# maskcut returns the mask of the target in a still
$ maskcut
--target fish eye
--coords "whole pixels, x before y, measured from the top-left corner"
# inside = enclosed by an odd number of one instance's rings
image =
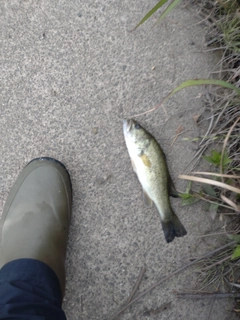
[[[140,125],[137,123],[136,122],[135,127],[136,129],[140,129]]]

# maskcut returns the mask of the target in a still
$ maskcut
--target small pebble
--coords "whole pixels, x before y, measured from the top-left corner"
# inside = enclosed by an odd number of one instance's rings
[[[99,133],[98,132],[98,127],[93,127],[92,129],[92,133],[95,134]]]

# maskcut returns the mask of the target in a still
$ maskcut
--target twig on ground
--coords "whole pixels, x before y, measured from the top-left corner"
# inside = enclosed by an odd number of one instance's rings
[[[211,237],[221,235],[221,236],[225,234],[224,230],[223,232],[209,234],[205,234],[197,236],[199,238]]]
[[[187,131],[185,130],[186,131],[182,131],[177,134],[173,137],[173,142],[172,140],[171,147],[172,147],[180,135],[181,135]]]
[[[215,292],[211,293],[197,294],[192,294],[185,292],[175,292],[176,296],[180,298],[186,298],[199,299],[203,299],[208,298],[206,299],[213,298],[218,298],[216,299],[223,298],[240,298],[240,293],[213,293]]]
[[[227,244],[208,253],[198,258],[184,266],[179,268],[169,275],[164,277],[159,281],[156,283],[152,285],[141,293],[134,299],[130,302],[125,305],[121,310],[111,317],[110,316],[109,320],[113,320],[115,319],[121,314],[131,305],[137,301],[155,288],[164,282],[172,277],[177,274],[198,262],[201,261],[201,260],[211,256],[216,253],[226,248],[231,246],[237,242],[233,241]],[[239,296],[240,298],[240,293]]]
[[[146,269],[147,268],[143,267],[141,269],[137,280],[129,297],[127,301],[128,304],[133,298],[133,297],[135,294],[139,286],[146,271]]]
[[[142,267],[140,271],[139,275],[136,282],[130,295],[127,301],[127,304],[130,303],[134,296],[141,282],[145,272],[146,272],[146,268],[144,267]],[[118,317],[115,319],[118,320],[120,318],[121,312]]]

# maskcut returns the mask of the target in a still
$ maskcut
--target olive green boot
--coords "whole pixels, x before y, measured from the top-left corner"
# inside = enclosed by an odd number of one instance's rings
[[[33,160],[23,169],[8,196],[0,223],[0,268],[7,263],[13,260],[25,258],[34,259],[38,260],[48,265],[56,274],[60,282],[63,297],[64,296],[65,286],[65,260],[70,221],[72,194],[70,177],[64,165],[52,158],[39,158]]]

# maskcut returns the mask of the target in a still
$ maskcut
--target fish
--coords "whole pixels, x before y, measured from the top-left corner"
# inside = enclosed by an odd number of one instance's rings
[[[165,154],[160,146],[153,136],[136,121],[132,119],[123,119],[123,131],[126,144],[131,161],[133,169],[138,178],[143,190],[144,203],[149,207],[154,203],[159,213],[162,227],[166,242],[169,243],[173,241],[175,237],[181,237],[186,236],[187,232],[172,208],[170,201],[169,196],[177,197],[178,195],[168,170]]]

